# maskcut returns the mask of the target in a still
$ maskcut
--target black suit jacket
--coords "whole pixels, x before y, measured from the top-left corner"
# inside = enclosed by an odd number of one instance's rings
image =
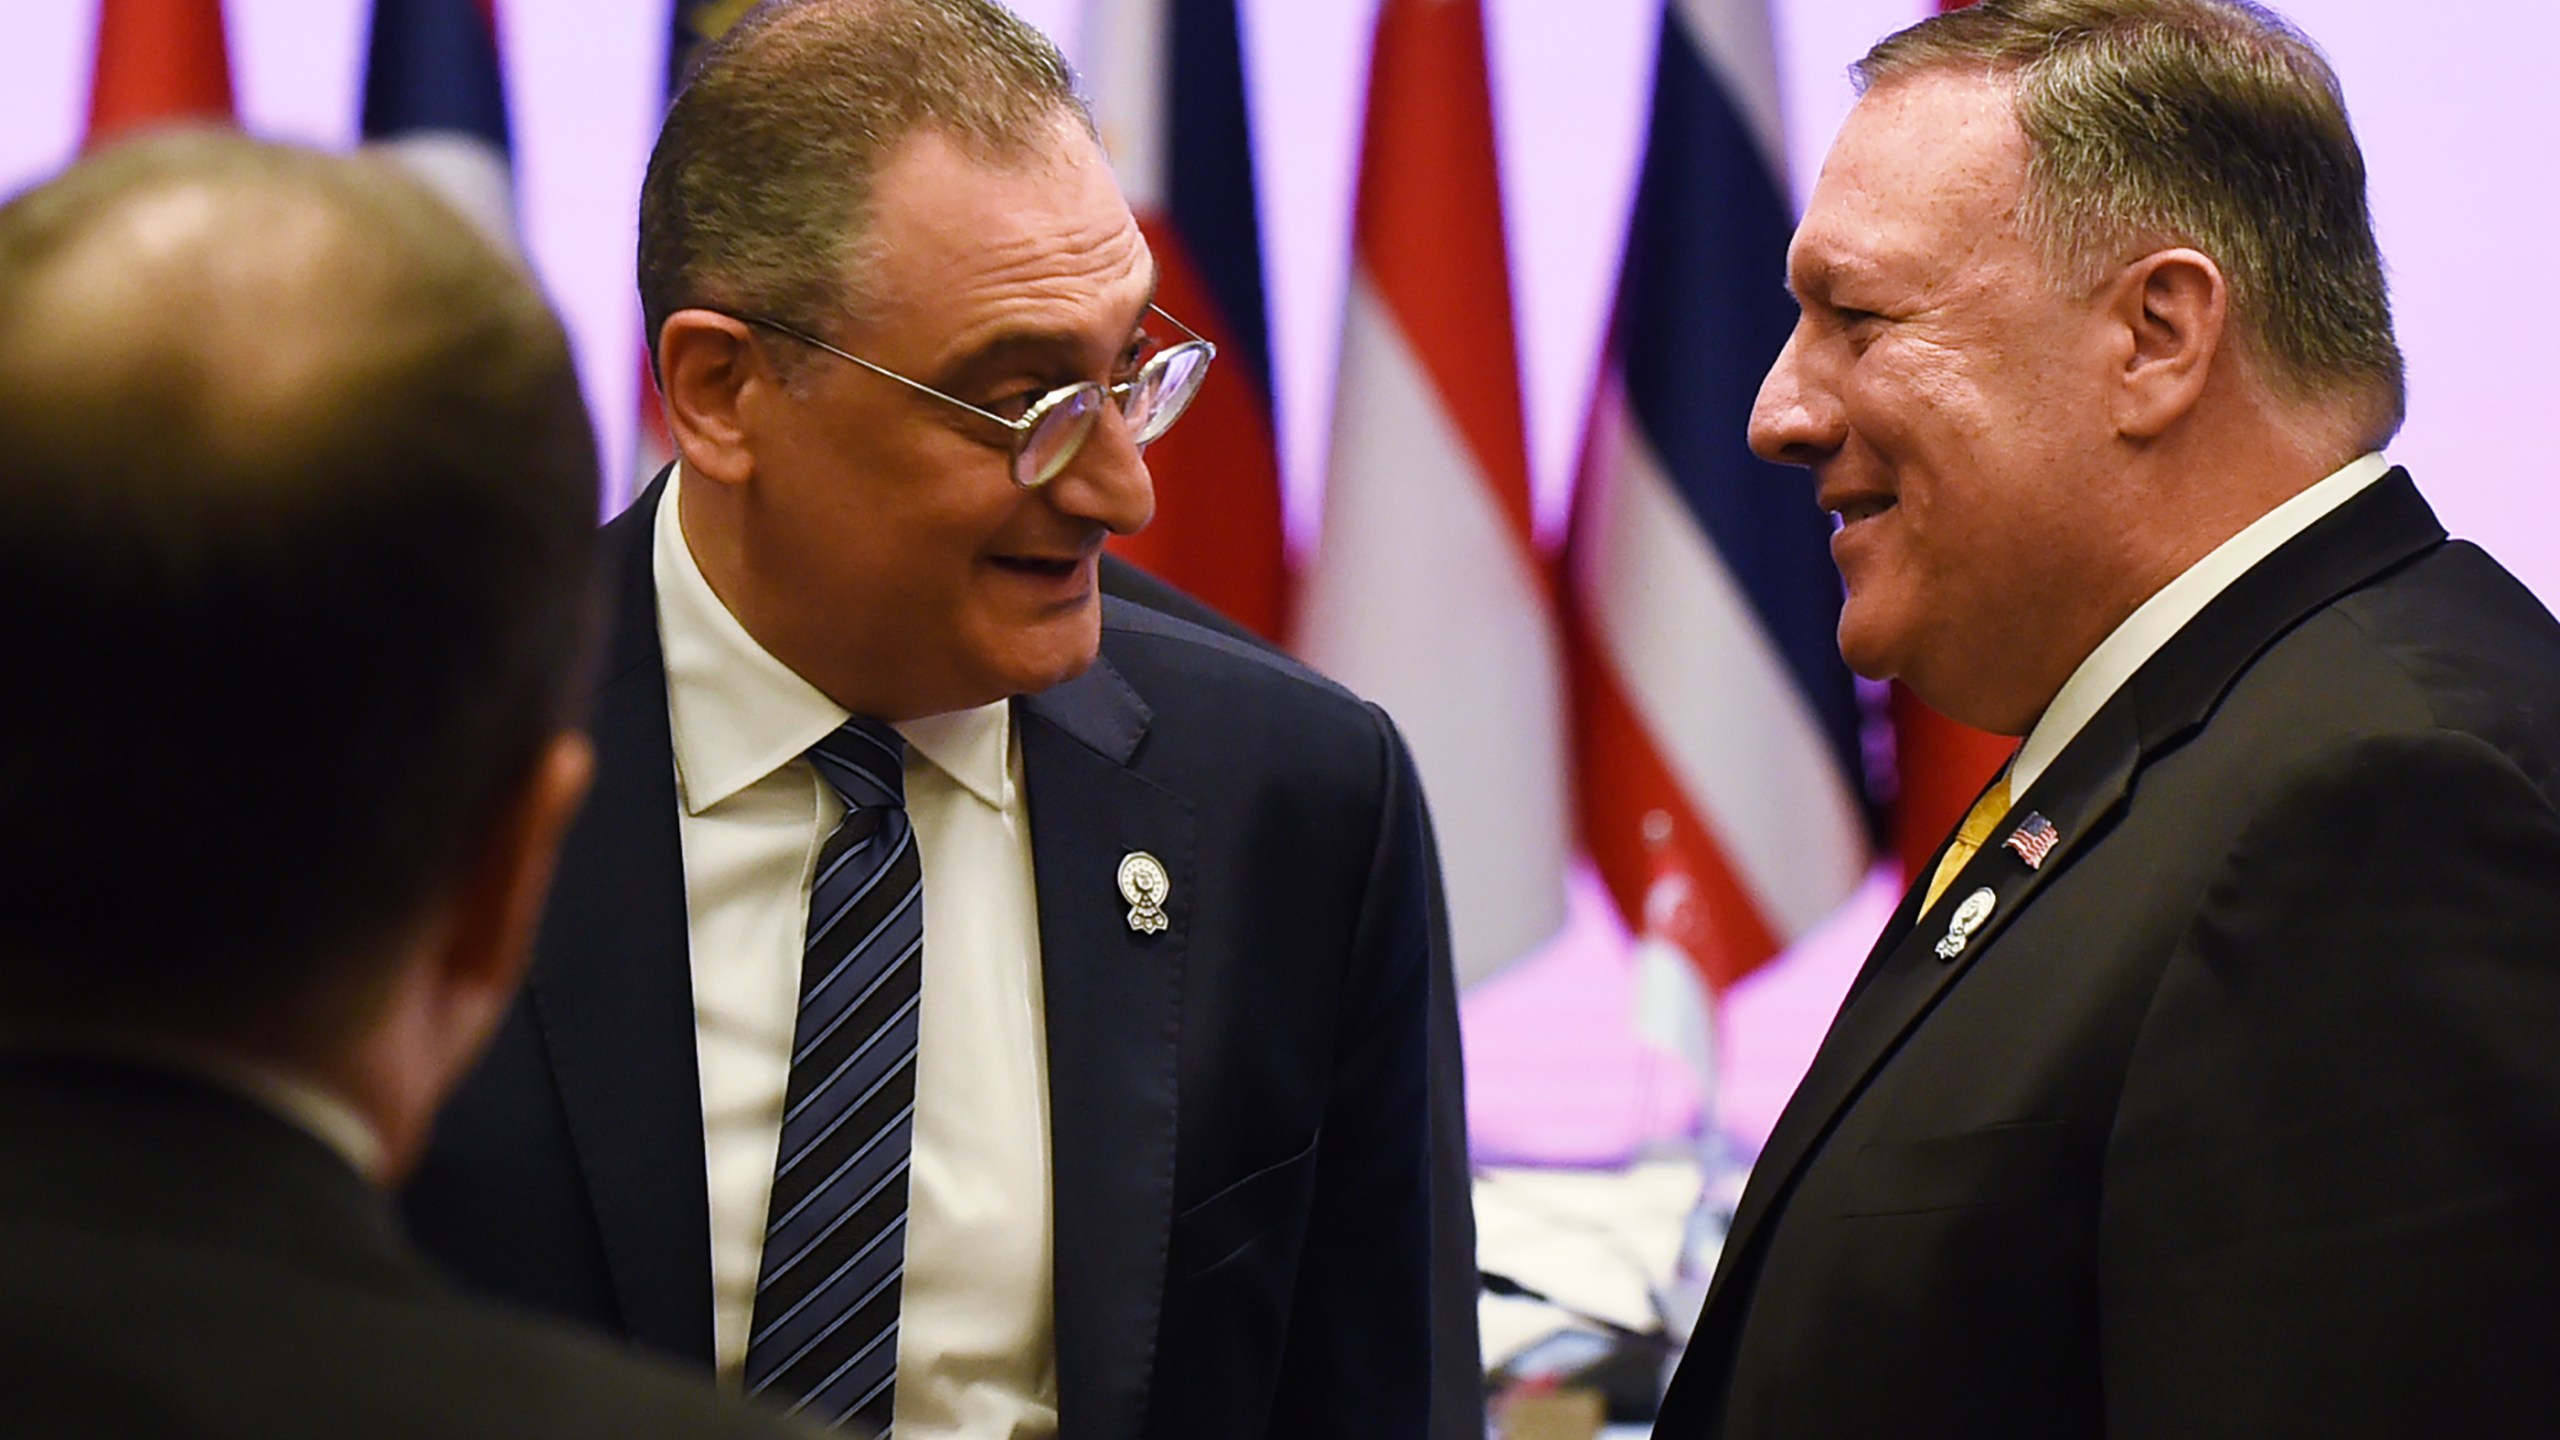
[[[699,1380],[460,1295],[404,1247],[387,1207],[343,1161],[315,1139],[245,1100],[189,1079],[101,1061],[0,1061],[0,1435],[35,1437],[383,1437],[387,1440],[483,1440],[487,1437],[697,1437],[701,1440],[783,1440],[811,1432],[719,1397]]]
[[[1432,910],[1427,826],[1410,760],[1383,714],[1259,648],[1117,599],[1105,600],[1104,658],[1082,678],[1016,702],[1028,790],[1050,1053],[1059,1400],[1062,1430],[1080,1439],[1423,1434],[1432,1363],[1427,1030],[1444,949]],[[452,1105],[406,1203],[423,1245],[476,1283],[708,1366],[712,1353],[707,1207],[677,806],[649,551],[656,488],[607,530],[621,569],[612,653],[593,720],[599,783],[566,846],[526,998]],[[1115,868],[1130,849],[1150,850],[1170,871],[1169,930],[1145,936],[1127,926]]]
[[[1760,1158],[1657,1432],[1660,1436],[2378,1436],[2560,1433],[2560,784],[2560,626],[2477,548],[2449,542],[2405,475],[2395,471],[2249,571],[2161,650],[2061,753],[1919,924],[1905,899]],[[2039,867],[2001,843],[2032,811],[2061,835]],[[1948,958],[1950,912],[1977,889],[1994,897],[1990,919]]]

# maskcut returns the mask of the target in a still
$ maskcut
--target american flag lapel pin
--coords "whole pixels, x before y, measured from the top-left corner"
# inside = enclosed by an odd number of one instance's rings
[[[2003,843],[2004,847],[2016,853],[2030,870],[2037,870],[2061,839],[2058,829],[2040,813],[2031,811]]]

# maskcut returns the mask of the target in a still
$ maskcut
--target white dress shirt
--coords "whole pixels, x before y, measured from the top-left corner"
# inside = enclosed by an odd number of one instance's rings
[[[2295,536],[2388,473],[2389,463],[2378,453],[2366,453],[2283,502],[2218,546],[2151,596],[2089,654],[2066,681],[2025,738],[2010,769],[2010,794],[2021,797],[2104,704],[2163,646],[2232,583]]]
[[[1008,1440],[1056,1434],[1050,1135],[1041,969],[1028,817],[1008,702],[897,724],[909,744],[903,783],[925,884],[922,1001],[894,1428],[898,1436]],[[675,762],[706,1142],[716,1355],[722,1376],[734,1382],[743,1366],[779,1137],[814,862],[844,807],[803,755],[848,713],[759,646],[708,586],[681,535],[677,474],[671,474],[655,522],[653,558]]]

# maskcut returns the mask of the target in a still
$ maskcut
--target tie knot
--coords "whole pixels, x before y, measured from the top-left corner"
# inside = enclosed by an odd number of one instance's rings
[[[808,755],[815,769],[836,791],[850,810],[903,807],[904,738],[884,722],[855,715],[812,747]]]

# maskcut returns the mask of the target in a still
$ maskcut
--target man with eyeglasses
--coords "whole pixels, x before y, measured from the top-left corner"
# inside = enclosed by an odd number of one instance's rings
[[[639,235],[642,302],[680,462],[607,531],[623,569],[596,734],[596,796],[568,843],[527,1000],[451,1108],[408,1201],[421,1241],[478,1284],[696,1362],[782,1409],[911,1437],[1423,1436],[1434,1370],[1473,1381],[1472,1293],[1433,1296],[1431,1274],[1474,1274],[1466,1226],[1432,1224],[1432,1146],[1463,1145],[1463,1130],[1431,1121],[1427,1057],[1445,963],[1428,827],[1411,762],[1383,714],[1253,643],[1103,594],[1102,544],[1147,523],[1154,499],[1139,450],[1182,415],[1214,350],[1153,304],[1157,270],[1053,46],[985,0],[814,0],[760,7],[718,42],[672,107],[645,180]],[[1472,1393],[1448,1432],[1481,1433]]]

